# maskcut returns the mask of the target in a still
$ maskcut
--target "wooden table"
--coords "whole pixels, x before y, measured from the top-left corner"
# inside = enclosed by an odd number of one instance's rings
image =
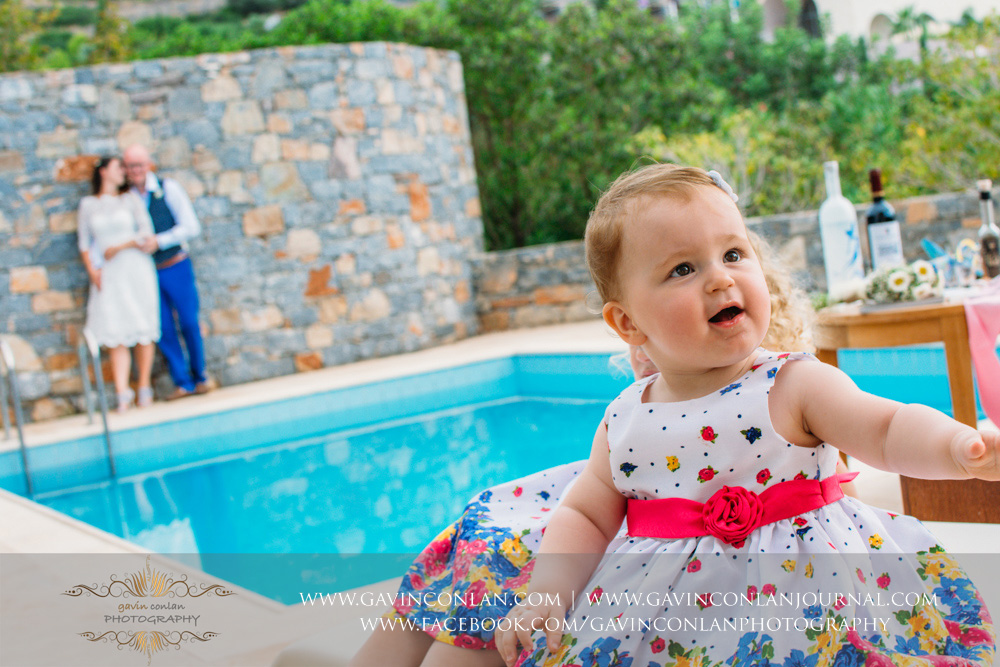
[[[814,334],[818,359],[837,366],[837,350],[843,348],[881,348],[935,342],[944,342],[954,419],[976,427],[977,417],[971,358],[964,307],[961,303],[936,303],[938,304],[903,306],[863,313],[858,309],[826,308],[818,313]],[[923,480],[901,477],[904,512],[924,520],[1000,523],[1000,484],[978,480]]]

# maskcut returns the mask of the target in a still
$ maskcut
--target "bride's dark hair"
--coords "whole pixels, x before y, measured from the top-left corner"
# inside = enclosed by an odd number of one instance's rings
[[[100,170],[106,167],[110,162],[121,159],[116,156],[102,156],[95,165],[93,171],[91,180],[92,194],[97,195],[100,191],[102,183],[102,177],[100,173]]]

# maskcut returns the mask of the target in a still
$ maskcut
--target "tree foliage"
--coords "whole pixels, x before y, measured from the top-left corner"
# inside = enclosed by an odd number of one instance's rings
[[[35,43],[36,36],[55,19],[59,11],[38,12],[28,7],[20,0],[0,0],[0,71],[31,69],[41,62],[41,46]]]
[[[673,160],[716,168],[734,182],[747,215],[816,207],[823,198],[822,161],[839,160],[845,194],[856,202],[867,198],[866,170],[881,166],[891,197],[965,188],[976,176],[998,177],[995,156],[1000,145],[1000,22],[995,16],[980,22],[968,16],[945,37],[924,42],[919,63],[872,55],[864,43],[841,38],[830,42],[811,38],[795,24],[777,28],[773,40],[762,38],[763,12],[758,2],[742,3],[738,22],[732,19],[728,2],[691,4],[679,20],[656,18],[637,0],[609,0],[572,4],[555,18],[545,19],[539,0],[429,0],[403,8],[383,0],[311,0],[287,13],[277,28],[267,32],[261,16],[241,17],[228,10],[199,20],[158,18],[137,22],[121,40],[136,58],[152,58],[295,44],[370,41],[393,41],[455,50],[461,55],[488,247],[493,249],[580,238],[592,203],[616,175],[646,159]],[[17,24],[3,44],[4,68],[38,66],[46,44],[49,66],[65,66],[90,60],[122,58],[122,51],[102,50],[56,34],[31,43],[40,25],[13,0],[2,0],[4,29]],[[925,17],[904,10],[896,27],[923,32]],[[34,55],[13,63],[14,53]],[[272,0],[289,7],[299,0]]]

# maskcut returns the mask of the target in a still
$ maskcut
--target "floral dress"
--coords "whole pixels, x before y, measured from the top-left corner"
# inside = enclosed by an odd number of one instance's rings
[[[566,464],[487,489],[471,500],[460,518],[437,536],[415,560],[402,580],[394,607],[396,613],[417,624],[437,640],[467,648],[495,649],[493,621],[503,618],[514,604],[516,595],[525,594],[534,562],[533,557],[552,512],[586,464],[585,460]]]
[[[713,535],[675,538],[631,537],[616,539],[567,616],[561,648],[550,655],[541,632],[519,658],[519,666],[581,665],[655,667],[754,665],[833,667],[884,665],[993,665],[996,635],[990,615],[973,583],[918,520],[867,506],[854,498],[844,497],[813,510],[765,524],[731,543]],[[793,446],[775,431],[769,418],[768,393],[780,368],[790,359],[812,358],[808,355],[762,352],[748,373],[707,397],[674,403],[645,402],[643,395],[656,376],[635,382],[611,403],[606,411],[612,478],[619,491],[629,499],[685,498],[710,505],[710,498],[728,486],[752,497],[788,480],[822,480],[834,476],[838,452],[824,443],[814,448]]]

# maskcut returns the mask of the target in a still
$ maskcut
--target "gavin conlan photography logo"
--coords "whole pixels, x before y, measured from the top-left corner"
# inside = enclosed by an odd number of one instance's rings
[[[120,650],[129,650],[145,654],[149,666],[155,654],[172,649],[179,650],[184,643],[196,644],[218,637],[219,633],[203,629],[203,601],[210,598],[232,596],[235,592],[220,584],[190,583],[186,574],[178,576],[156,568],[151,563],[151,557],[147,555],[144,569],[119,576],[111,575],[109,582],[102,584],[77,584],[61,594],[78,598],[87,597],[106,598],[109,604],[99,621],[106,627],[77,633],[89,642],[102,642]]]

